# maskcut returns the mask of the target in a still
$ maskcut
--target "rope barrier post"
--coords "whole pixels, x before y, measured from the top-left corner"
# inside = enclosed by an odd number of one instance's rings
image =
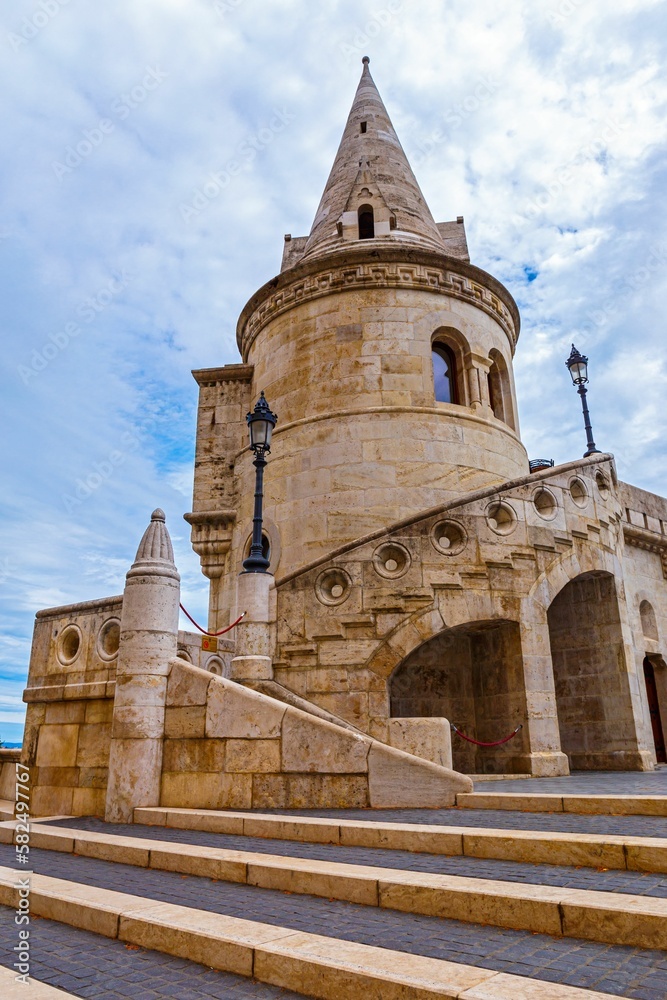
[[[238,681],[251,681],[273,679],[273,673],[270,640],[270,591],[274,582],[273,574],[258,572],[240,573],[237,579],[237,608],[247,609],[245,616],[235,629],[236,653],[230,664],[230,679]]]

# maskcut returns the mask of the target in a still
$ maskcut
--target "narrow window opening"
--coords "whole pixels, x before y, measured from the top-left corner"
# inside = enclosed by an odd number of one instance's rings
[[[439,402],[458,403],[456,380],[456,367],[454,355],[450,348],[443,344],[437,343],[433,345],[432,354],[434,381],[435,399]]]
[[[500,404],[497,398],[497,392],[495,386],[495,381],[494,374],[488,371],[487,376],[488,391],[490,406],[494,414],[497,418],[502,419],[502,414]]]
[[[374,215],[372,206],[368,205],[364,205],[359,208],[358,214],[359,226],[359,239],[374,239]]]
[[[360,128],[361,134],[366,134],[367,130],[367,122],[363,120],[360,124]]]

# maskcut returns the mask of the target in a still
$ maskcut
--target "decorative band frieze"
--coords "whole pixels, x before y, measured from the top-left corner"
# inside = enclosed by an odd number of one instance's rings
[[[440,268],[416,263],[408,265],[390,262],[378,263],[360,263],[352,267],[342,264],[325,272],[302,275],[277,291],[267,293],[239,324],[239,348],[245,358],[257,335],[268,322],[300,303],[317,299],[333,292],[363,287],[428,289],[448,297],[475,304],[498,322],[505,331],[513,351],[517,341],[517,329],[512,313],[500,296],[472,278],[444,266]]]

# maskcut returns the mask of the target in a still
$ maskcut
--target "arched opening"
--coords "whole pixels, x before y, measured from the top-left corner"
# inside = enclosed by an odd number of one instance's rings
[[[432,357],[435,398],[436,402],[459,403],[457,380],[456,360],[452,348],[441,342],[437,341],[432,344]]]
[[[611,573],[585,573],[571,581],[558,593],[547,612],[561,748],[568,756],[572,770],[626,769],[632,765],[627,755],[636,755],[637,746],[615,582]]]
[[[374,218],[374,213],[372,205],[364,204],[358,209],[359,231],[359,239],[373,239],[375,235]]]
[[[662,657],[647,657],[643,660],[643,667],[651,727],[657,762],[662,763],[667,763],[667,752],[665,734],[662,720],[660,703],[661,701],[658,680],[662,682],[660,686],[664,691],[666,687],[667,671]]]
[[[470,623],[442,632],[415,649],[396,668],[389,681],[390,713],[392,717],[442,717],[452,722],[469,737],[484,742],[492,742],[506,736],[520,723],[525,721],[526,705],[519,623],[505,620]],[[466,741],[454,733],[452,737],[453,768],[466,773],[518,773],[528,769],[524,760],[526,732],[522,730],[509,742],[497,747],[480,747]]]
[[[271,560],[271,545],[269,537],[267,533],[263,531],[262,536],[262,554],[266,559]],[[252,543],[252,536],[249,536],[246,542],[244,553],[244,559],[249,556]]]
[[[647,600],[643,600],[640,604],[639,608],[643,635],[647,639],[654,641],[658,641],[659,637],[655,612],[653,607]]]
[[[514,429],[514,422],[511,387],[508,369],[503,356],[496,350],[490,352],[491,366],[487,374],[488,393],[490,406],[496,418],[504,422]]]

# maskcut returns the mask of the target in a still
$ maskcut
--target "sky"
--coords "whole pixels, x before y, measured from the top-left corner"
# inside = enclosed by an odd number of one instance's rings
[[[530,456],[572,461],[586,450],[581,411],[564,363],[572,342],[590,358],[589,401],[598,448],[615,454],[620,478],[667,495],[666,407],[667,191],[667,9],[659,0],[506,0],[322,0],[115,0],[112,5],[73,0],[14,0],[0,11],[0,87],[3,129],[0,187],[2,477],[0,481],[0,740],[19,740],[34,613],[42,608],[119,594],[152,508],[164,507],[183,584],[183,602],[201,622],[206,618],[207,590],[182,514],[190,510],[197,393],[190,369],[236,362],[235,320],[250,294],[279,271],[284,234],[307,235],[356,90],[364,54],[436,221],[464,216],[472,262],[500,278],[518,302],[523,321],[515,365],[522,435]]]

